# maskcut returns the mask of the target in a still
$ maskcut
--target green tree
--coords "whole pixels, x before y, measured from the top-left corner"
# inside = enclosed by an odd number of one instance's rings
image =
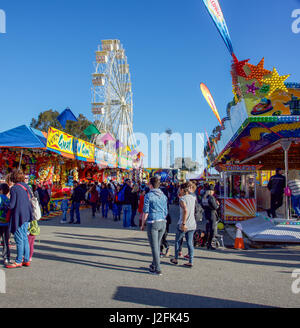
[[[67,121],[65,130],[61,125],[57,119],[60,113],[51,109],[40,113],[37,119],[32,118],[30,126],[36,129],[42,131],[47,132],[50,126],[65,132],[75,137],[88,141],[87,136],[83,132],[91,123],[83,114],[79,114],[78,121]]]

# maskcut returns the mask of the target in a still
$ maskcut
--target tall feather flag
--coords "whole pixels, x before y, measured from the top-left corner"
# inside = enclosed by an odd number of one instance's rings
[[[219,122],[221,126],[223,126],[222,122],[220,118],[219,114],[212,96],[207,86],[203,83],[201,83],[200,86],[200,88],[204,97],[208,103],[216,117]]]
[[[74,121],[78,121],[74,114],[73,113],[69,108],[66,108],[57,118],[57,119],[60,123],[64,129],[65,129],[67,121],[69,120]]]
[[[220,5],[218,0],[203,0],[203,2],[209,14],[213,20],[220,34],[224,41],[227,48],[231,55],[233,54],[233,48],[230,36],[225,19],[222,12]]]
[[[205,132],[208,143],[210,150],[212,150],[211,143],[207,132],[205,128]]]

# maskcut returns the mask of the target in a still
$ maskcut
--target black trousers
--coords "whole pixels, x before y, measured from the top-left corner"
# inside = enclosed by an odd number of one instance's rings
[[[217,218],[213,218],[209,220],[208,221],[206,225],[207,241],[207,247],[211,247],[212,241],[215,237],[217,233]]]
[[[270,212],[273,218],[277,217],[276,216],[276,212],[275,211],[282,206],[283,202],[283,194],[279,193],[273,194],[272,192],[271,194],[271,205]]]
[[[97,207],[97,203],[90,203],[90,204],[92,208],[92,215],[94,218],[96,211]]]
[[[9,228],[8,226],[0,226],[0,235],[3,242],[3,246],[2,255],[4,260],[6,259],[10,260],[10,256],[9,239],[10,235]]]

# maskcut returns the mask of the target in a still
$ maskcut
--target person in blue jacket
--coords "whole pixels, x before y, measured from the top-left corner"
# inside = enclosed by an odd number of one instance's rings
[[[30,260],[29,262],[30,252],[27,233],[29,225],[33,218],[31,200],[32,195],[29,186],[24,182],[25,178],[24,174],[22,170],[14,169],[11,175],[11,180],[14,184],[10,191],[10,203],[9,207],[11,211],[10,226],[10,233],[14,234],[14,238],[16,243],[17,251],[17,256],[15,262],[7,265],[6,268],[15,268],[25,266],[30,266]]]
[[[159,189],[160,185],[160,181],[158,177],[152,177],[149,184],[150,190],[145,196],[144,201],[143,216],[142,221],[141,230],[145,230],[144,229],[145,224],[147,220],[147,233],[149,241],[151,248],[153,260],[149,268],[149,271],[151,274],[160,275],[162,274],[160,266],[160,249],[161,241],[166,229],[166,219],[168,212],[167,203],[168,205],[168,200],[165,194]]]

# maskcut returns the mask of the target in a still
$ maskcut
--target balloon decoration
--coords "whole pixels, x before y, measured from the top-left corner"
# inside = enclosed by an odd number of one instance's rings
[[[222,127],[222,122],[220,118],[219,114],[212,96],[207,86],[203,83],[201,83],[200,86],[200,88],[204,97],[208,103],[216,117]]]
[[[273,94],[275,90],[281,90],[287,92],[288,92],[288,90],[285,85],[284,82],[290,75],[279,76],[278,72],[277,72],[276,68],[273,68],[273,72],[271,77],[263,79],[262,81],[270,86],[270,90],[267,96],[269,96]]]

